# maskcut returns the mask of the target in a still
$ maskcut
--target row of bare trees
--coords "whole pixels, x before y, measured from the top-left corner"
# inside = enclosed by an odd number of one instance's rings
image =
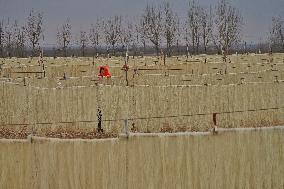
[[[0,57],[7,57],[16,56],[21,57],[25,56],[25,51],[27,45],[32,51],[32,57],[39,49],[39,42],[42,37],[43,39],[43,27],[42,29],[43,21],[43,17],[42,13],[36,12],[33,10],[31,10],[27,18],[27,22],[22,26],[16,21],[12,21],[9,19],[0,21]]]
[[[214,7],[202,7],[197,0],[189,0],[188,9],[186,18],[182,20],[174,10],[169,2],[166,2],[158,5],[152,4],[148,4],[143,11],[142,15],[135,19],[131,19],[120,16],[115,16],[98,19],[96,23],[91,25],[89,31],[81,30],[78,35],[73,36],[70,19],[68,19],[57,29],[57,46],[62,56],[68,56],[67,52],[71,45],[77,44],[81,50],[81,55],[85,56],[86,49],[92,47],[94,56],[98,49],[103,46],[112,50],[113,55],[118,47],[124,50],[128,48],[135,52],[138,48],[142,46],[145,52],[146,45],[151,44],[153,45],[157,55],[159,55],[161,48],[165,46],[166,55],[171,57],[174,45],[177,50],[183,45],[191,48],[191,53],[196,54],[200,52],[202,47],[202,51],[206,53],[209,47],[214,45],[219,51],[228,52],[231,47],[239,41],[242,24],[242,18],[237,9],[233,7],[227,0],[219,0],[218,4]],[[32,52],[32,57],[39,49],[39,43],[43,36],[43,14],[32,10],[30,13],[24,26],[18,26],[16,21],[14,25],[9,22],[5,25],[2,21],[0,24],[0,51],[2,57],[5,54],[9,56],[23,56],[26,43]]]
[[[126,26],[127,27],[123,27],[123,21],[122,16],[115,16],[104,19],[98,19],[95,24],[91,24],[89,31],[80,30],[79,34],[75,40],[74,40],[76,44],[80,46],[82,56],[85,56],[85,52],[87,47],[91,47],[93,51],[93,56],[97,53],[99,48],[103,45],[105,45],[111,48],[113,53],[115,53],[116,46],[120,45],[124,47],[132,45],[133,39],[133,34],[134,32],[132,23],[128,22]],[[66,56],[68,47],[71,44],[72,36],[70,20],[69,19],[58,29],[57,36],[57,43],[60,49],[64,52],[64,56]]]
[[[82,51],[82,55],[84,55],[84,49],[89,41],[95,52],[100,45],[104,44],[112,49],[113,54],[118,45],[123,49],[130,47],[135,52],[138,46],[142,46],[144,50],[149,43],[153,45],[157,55],[159,55],[162,45],[165,44],[167,57],[172,55],[172,49],[175,44],[177,50],[181,44],[192,47],[190,53],[195,54],[200,52],[201,47],[203,47],[202,52],[207,53],[208,48],[214,46],[220,52],[228,54],[230,49],[241,40],[241,31],[243,24],[243,19],[239,11],[226,0],[219,0],[217,6],[202,7],[197,0],[189,0],[187,15],[186,19],[182,21],[174,10],[169,2],[158,5],[148,4],[139,18],[130,20],[126,19],[121,16],[115,16],[99,20],[96,24],[91,26],[89,37],[85,32],[81,32],[79,41]],[[71,37],[70,26],[68,30]]]
[[[23,51],[25,44],[25,39],[26,41],[25,34],[25,28],[22,27],[18,25],[18,23],[16,21],[12,23],[10,22],[12,21],[8,20],[5,22],[2,20],[0,23],[0,55],[1,57],[6,56],[11,56],[14,54],[17,56],[23,56]]]
[[[183,24],[185,32],[181,31],[180,20],[176,13],[173,10],[168,2],[161,6],[148,5],[144,11],[141,20],[141,27],[142,33],[155,47],[157,55],[161,44],[161,39],[164,38],[166,42],[167,55],[171,56],[171,48],[174,42],[177,41],[177,48],[181,36],[183,35],[187,46],[191,46],[191,53],[199,53],[201,47],[203,47],[203,51],[206,53],[209,46],[213,45],[221,52],[227,54],[232,46],[238,43],[241,38],[241,31],[243,24],[243,19],[239,11],[226,0],[219,0],[217,4],[213,9],[211,5],[209,8],[201,6],[197,0],[190,0],[189,2],[187,16]]]
[[[163,48],[168,57],[173,54],[173,48],[179,52],[182,47],[187,47],[187,54],[197,54],[202,52],[207,53],[208,50],[213,48],[225,55],[229,53],[230,49],[240,42],[242,37],[241,33],[243,25],[243,19],[238,9],[231,5],[228,0],[219,0],[216,5],[206,7],[201,5],[198,0],[189,0],[186,17],[180,18],[168,1],[161,4],[148,4],[139,16],[132,18],[117,15],[110,17],[97,19],[95,23],[90,26],[88,30],[81,30],[76,35],[72,31],[71,19],[67,19],[57,30],[57,50],[61,56],[68,56],[68,49],[75,45],[80,48],[82,57],[86,55],[86,50],[91,48],[94,57],[102,47],[107,47],[107,53],[115,54],[118,48],[123,51],[130,49],[134,55],[139,49],[145,52],[146,46],[153,46],[156,53],[158,56]],[[17,21],[11,22],[9,19],[0,21],[0,56],[25,56],[27,48],[33,57],[40,49],[40,40],[44,41],[43,30],[43,14],[35,11],[31,10],[24,25],[20,26]],[[284,39],[283,20],[280,16],[272,19],[272,28],[270,32],[269,38],[271,46],[281,48],[284,52]]]

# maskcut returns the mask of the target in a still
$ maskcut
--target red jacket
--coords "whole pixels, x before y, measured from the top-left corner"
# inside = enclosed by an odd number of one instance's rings
[[[101,77],[105,77],[110,78],[111,76],[111,74],[109,72],[109,67],[107,66],[100,66],[99,69],[99,75],[97,76]]]

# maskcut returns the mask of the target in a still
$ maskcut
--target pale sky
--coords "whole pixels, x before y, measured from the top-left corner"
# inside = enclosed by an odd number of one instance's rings
[[[154,1],[148,0],[0,0],[0,19],[9,17],[11,19],[16,19],[23,23],[32,8],[35,10],[43,12],[44,16],[44,26],[45,44],[51,44],[55,43],[57,27],[65,21],[69,17],[71,21],[73,29],[73,32],[78,32],[81,28],[88,30],[90,24],[95,22],[98,17],[105,17],[115,15],[117,14],[132,17],[130,16],[140,15],[147,3],[155,2],[156,3],[163,2],[163,0],[158,0]],[[284,18],[284,0],[231,0],[232,4],[238,8],[244,18],[245,24],[243,30],[244,39],[249,43],[253,42],[257,43],[260,39],[264,40],[266,38],[271,22],[272,16],[282,15]],[[172,4],[175,10],[180,16],[185,17],[187,13],[188,0],[170,0],[169,2]],[[216,0],[199,0],[200,4],[205,6],[216,5]]]

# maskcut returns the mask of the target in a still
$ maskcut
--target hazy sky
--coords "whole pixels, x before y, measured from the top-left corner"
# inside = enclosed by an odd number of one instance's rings
[[[78,32],[82,28],[86,30],[88,29],[91,23],[94,23],[97,17],[109,16],[117,14],[132,16],[141,14],[146,4],[153,2],[157,3],[159,2],[163,2],[163,0],[158,0],[154,1],[148,0],[0,0],[0,19],[9,17],[12,19],[16,19],[23,23],[32,8],[36,10],[44,13],[44,26],[46,43],[50,44],[55,43],[55,39],[57,27],[65,21],[68,16],[70,18],[74,32]],[[257,42],[261,39],[264,40],[266,35],[268,32],[272,16],[283,15],[284,17],[284,0],[231,0],[232,4],[239,8],[244,18],[245,24],[243,31],[245,40],[251,43],[252,41]],[[185,17],[187,8],[188,0],[170,0],[170,2],[174,7],[174,8],[181,16]],[[200,4],[207,6],[216,4],[216,0],[199,0]]]

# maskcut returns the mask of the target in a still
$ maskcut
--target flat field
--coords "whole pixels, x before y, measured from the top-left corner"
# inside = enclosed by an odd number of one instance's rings
[[[160,57],[129,57],[128,63],[129,69],[127,73],[123,68],[125,61],[124,57],[99,58],[95,59],[90,57],[78,58],[33,58],[19,59],[15,58],[7,59],[0,59],[0,138],[25,138],[30,134],[41,136],[64,138],[91,138],[114,137],[126,130],[130,132],[143,132],[147,133],[160,132],[209,131],[215,126],[223,128],[263,127],[280,125],[284,123],[284,54],[249,54],[247,55],[232,55],[228,57],[227,62],[223,62],[222,56],[216,55],[202,55],[190,57],[181,56],[164,59]],[[101,65],[109,67],[111,78],[104,78],[98,77],[99,69]],[[103,133],[98,133],[97,127],[100,119]],[[101,119],[98,115],[99,109],[101,113]]]

